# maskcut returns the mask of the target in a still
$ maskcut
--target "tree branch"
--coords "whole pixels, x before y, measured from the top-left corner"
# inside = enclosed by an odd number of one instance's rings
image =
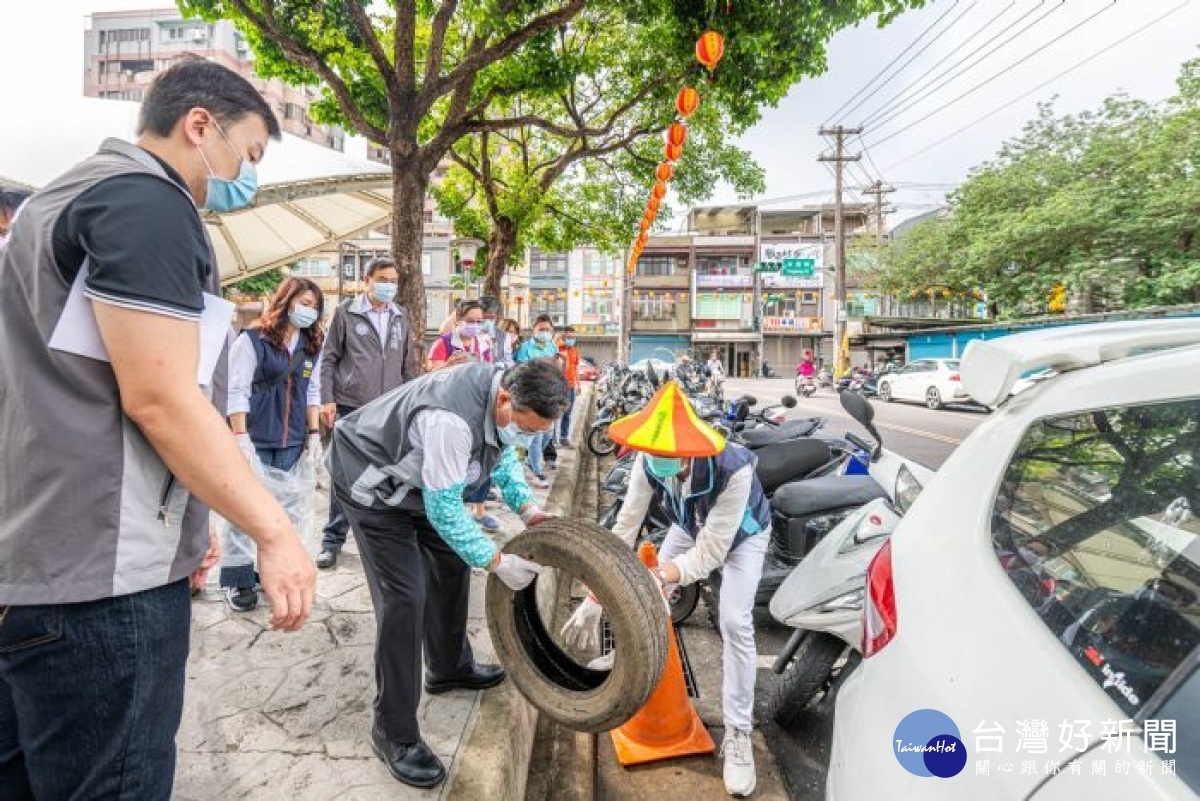
[[[383,143],[388,141],[387,132],[369,121],[356,104],[348,87],[342,79],[326,62],[322,54],[302,43],[279,26],[274,15],[274,7],[271,0],[263,0],[261,14],[252,9],[246,0],[229,0],[232,6],[261,32],[269,36],[274,44],[298,63],[316,73],[328,86],[337,100],[339,107],[359,133],[373,141]]]
[[[351,18],[366,46],[369,54],[381,76],[391,103],[397,105],[401,104],[400,87],[396,70],[389,61],[381,43],[376,35],[374,27],[366,11],[359,0],[350,0],[346,4]]]
[[[438,76],[441,70],[445,53],[445,42],[449,24],[457,8],[458,0],[442,0],[440,5],[432,20],[429,54],[426,61],[426,68],[421,90],[422,98],[436,86]]]
[[[475,75],[484,68],[512,54],[537,35],[552,28],[565,24],[582,11],[586,4],[584,0],[569,0],[562,8],[535,18],[497,43],[483,48],[469,55],[449,73],[438,81],[437,97],[465,82],[471,84]]]
[[[417,23],[417,10],[415,0],[397,0],[393,48],[394,59],[401,96],[410,101],[416,96],[415,42]],[[418,121],[424,115],[424,109],[416,108],[413,114],[414,119]]]

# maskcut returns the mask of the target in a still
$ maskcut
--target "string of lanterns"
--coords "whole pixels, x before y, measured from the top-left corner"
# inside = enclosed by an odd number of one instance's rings
[[[676,164],[682,156],[688,132],[686,122],[698,109],[701,99],[698,90],[692,86],[685,86],[677,93],[675,107],[677,119],[668,126],[664,133],[664,159],[655,169],[655,181],[651,189],[644,214],[639,224],[639,231],[630,252],[627,268],[628,276],[633,277],[638,262],[648,241],[649,234],[676,168]],[[712,74],[725,52],[724,37],[717,31],[709,29],[702,34],[695,44],[695,56],[698,62],[708,70],[710,83]],[[726,1],[726,13],[730,12],[731,2]]]

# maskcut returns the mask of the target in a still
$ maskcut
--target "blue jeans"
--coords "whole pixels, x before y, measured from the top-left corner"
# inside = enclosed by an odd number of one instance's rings
[[[258,457],[264,466],[285,470],[291,470],[303,455],[304,444],[300,444],[279,448],[263,447],[255,446]],[[219,583],[222,588],[235,588],[250,589],[258,583],[258,576],[254,565],[238,565],[236,566],[222,566],[219,575]]]
[[[489,496],[493,481],[489,480],[481,485],[479,489],[474,493],[468,495],[465,499],[466,503],[478,504],[486,502]]]
[[[530,441],[528,451],[528,464],[533,473],[540,477],[544,477],[543,454],[546,442],[548,437],[552,436],[552,431],[535,435]]]
[[[191,598],[186,579],[159,588],[113,598],[74,604],[0,607],[0,799],[112,799],[116,801],[167,800],[171,795],[176,759],[175,737],[181,718],[189,640]]]
[[[569,399],[569,404],[561,419],[560,428],[560,438],[564,441],[568,439],[571,425],[571,415],[577,394],[576,388],[570,388],[568,397]]]

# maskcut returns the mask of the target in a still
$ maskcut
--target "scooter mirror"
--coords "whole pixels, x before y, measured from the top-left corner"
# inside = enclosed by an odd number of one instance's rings
[[[854,419],[865,427],[870,427],[873,420],[873,408],[869,402],[858,393],[843,390],[839,394],[840,403],[845,411]]]
[[[781,405],[789,409],[797,407],[797,401],[795,397],[790,395],[784,395],[781,399]]]

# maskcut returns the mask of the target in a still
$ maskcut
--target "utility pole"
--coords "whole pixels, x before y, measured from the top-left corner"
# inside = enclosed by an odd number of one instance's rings
[[[883,184],[882,180],[878,180],[861,193],[875,198],[877,228],[877,248],[882,248],[885,231],[885,210],[884,206],[885,196],[896,191],[895,187]]]
[[[846,310],[847,304],[845,260],[845,239],[843,203],[844,165],[861,159],[861,154],[847,155],[845,147],[847,137],[858,135],[862,132],[862,127],[848,128],[840,125],[832,128],[820,128],[820,135],[834,138],[834,154],[822,154],[817,161],[834,163],[835,177],[835,295],[836,299],[834,341],[834,376],[839,379],[848,369],[849,356],[848,349],[843,347],[846,340],[847,314]]]

